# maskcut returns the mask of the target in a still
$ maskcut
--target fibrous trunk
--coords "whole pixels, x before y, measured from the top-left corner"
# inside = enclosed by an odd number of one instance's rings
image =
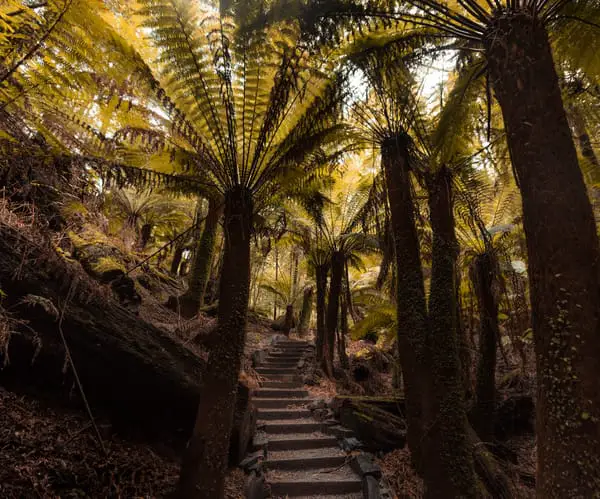
[[[184,457],[176,497],[183,499],[222,499],[224,495],[224,479],[227,462],[227,451],[231,432],[238,380],[245,341],[250,279],[250,240],[252,213],[252,200],[249,191],[237,186],[225,194],[225,206],[224,234],[225,240],[222,272],[220,281],[218,319],[216,342],[209,355],[208,364],[210,368],[202,381],[202,395],[192,436]]]
[[[480,316],[479,349],[479,356],[477,368],[476,391],[476,398],[472,417],[474,428],[481,439],[488,442],[493,439],[495,404],[495,383],[497,342],[499,337],[498,312],[498,300],[494,294],[493,285],[495,277],[497,264],[491,250],[476,257],[473,264],[473,282],[477,297]]]
[[[304,290],[302,308],[299,320],[298,328],[297,328],[299,337],[305,337],[308,331],[311,317],[312,313],[313,299],[314,290],[311,285]]]
[[[422,471],[422,455],[421,448],[424,431],[423,425],[425,416],[421,397],[427,390],[427,368],[425,356],[427,321],[426,306],[418,236],[415,223],[413,200],[411,187],[408,145],[408,136],[394,136],[385,141],[381,147],[382,162],[390,208],[396,266],[396,293],[399,353],[402,368],[407,411],[408,431],[407,439],[417,470]]]
[[[432,393],[423,395],[431,397],[430,405],[435,416],[428,429],[426,463],[423,470],[426,484],[426,497],[433,498],[459,497],[463,498],[478,497],[472,452],[468,437],[468,424],[465,403],[465,395],[457,335],[456,276],[456,262],[458,255],[458,245],[455,235],[450,172],[442,166],[437,172],[431,174],[426,181],[429,195],[430,220],[433,233],[431,282],[430,286],[429,313],[430,328],[427,344],[431,357]]]
[[[284,319],[284,323],[283,332],[286,336],[289,336],[291,330],[294,326],[294,312],[293,305],[289,303],[286,307],[286,311]]]
[[[211,199],[209,202],[208,213],[205,220],[204,228],[195,248],[194,261],[192,266],[189,280],[188,291],[181,297],[180,302],[181,313],[186,317],[192,317],[197,314],[200,307],[203,303],[212,264],[219,219],[221,214],[221,206],[217,200]]]
[[[322,363],[325,358],[326,318],[326,300],[328,265],[324,264],[316,265],[315,271],[316,275],[317,291],[316,303],[317,313],[317,329],[316,348],[317,360]]]
[[[510,154],[522,196],[524,229],[526,236],[531,293],[532,317],[537,366],[537,412],[538,498],[593,497],[600,488],[600,391],[597,386],[600,375],[600,293],[598,278],[599,253],[596,227],[564,109],[547,34],[542,22],[527,13],[500,16],[491,26],[484,41],[491,82],[503,114]]]
[[[340,299],[342,290],[342,283],[344,272],[344,256],[342,252],[333,250],[331,260],[331,276],[328,300],[327,306],[325,346],[327,369],[330,370],[333,365],[334,353],[335,346],[336,332],[338,325]]]
[[[340,362],[341,367],[345,369],[349,369],[349,359],[346,350],[346,339],[349,333],[348,316],[349,311],[346,299],[342,298],[340,306],[340,321],[338,344],[338,355]]]
[[[139,249],[143,251],[148,244],[150,240],[152,235],[153,225],[149,223],[145,223],[147,224],[142,225],[140,232],[140,238]]]

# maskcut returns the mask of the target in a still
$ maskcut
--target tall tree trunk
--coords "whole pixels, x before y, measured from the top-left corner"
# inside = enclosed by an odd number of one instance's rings
[[[503,114],[510,154],[522,196],[524,228],[526,235],[531,293],[532,316],[538,376],[537,421],[538,458],[537,495],[548,499],[562,497],[592,497],[600,488],[600,393],[598,382],[600,378],[600,306],[598,238],[592,210],[578,163],[572,136],[566,118],[547,34],[541,22],[524,13],[507,14],[503,13],[488,32],[485,45],[491,82]]]
[[[232,427],[237,387],[245,341],[250,280],[250,248],[251,224],[253,209],[251,195],[245,188],[236,187],[225,194],[224,248],[224,259],[219,291],[219,297],[217,341],[210,352],[208,362],[209,367],[202,381],[201,396],[194,430],[183,459],[181,473],[176,494],[177,499],[223,499],[228,446]]]
[[[431,371],[434,391],[432,404],[435,418],[428,428],[426,462],[424,469],[427,498],[446,498],[450,497],[473,498],[479,497],[471,446],[468,437],[468,424],[457,334],[456,277],[456,263],[459,249],[455,234],[451,180],[450,171],[442,167],[426,179],[429,193],[430,220],[433,234],[432,259],[432,270],[429,303],[430,330],[428,340],[428,346],[431,357]]]
[[[349,359],[346,350],[346,339],[349,333],[348,316],[349,309],[346,299],[342,297],[340,305],[340,321],[338,345],[338,355],[340,362],[341,367],[345,369],[349,369]]]
[[[497,263],[493,254],[489,251],[477,256],[473,264],[473,284],[478,301],[478,307],[480,314],[479,353],[476,383],[476,397],[472,415],[473,426],[480,438],[484,441],[491,441],[493,437],[496,392],[495,383],[497,343],[499,336],[498,313],[498,300],[494,294],[493,285],[496,273]]]
[[[152,235],[153,225],[148,223],[142,225],[140,232],[140,239],[139,248],[142,252],[145,249],[149,242]]]
[[[411,187],[408,145],[409,137],[402,135],[385,140],[381,146],[382,162],[390,208],[392,229],[394,243],[396,280],[395,284],[397,311],[399,355],[402,368],[407,412],[408,431],[407,438],[413,460],[418,471],[422,472],[423,462],[421,449],[426,412],[422,402],[422,395],[428,392],[428,375],[426,357],[426,342],[427,320],[425,295],[418,237],[415,222],[413,200]]]
[[[183,246],[177,246],[174,251],[173,258],[171,264],[170,271],[172,275],[178,275],[178,271],[181,264],[184,248]]]
[[[290,332],[294,325],[294,309],[292,304],[288,304],[286,307],[286,311],[284,319],[283,333],[289,337]]]
[[[457,326],[457,334],[459,353],[464,390],[465,390],[465,398],[467,402],[467,407],[473,395],[473,383],[471,373],[472,358],[471,353],[471,348],[469,342],[467,330],[464,320],[461,295],[461,274],[457,264],[455,278],[455,295]]]
[[[314,288],[311,285],[304,290],[303,297],[303,302],[297,330],[300,337],[305,337],[308,331],[312,312]]]
[[[338,325],[340,299],[342,291],[342,283],[344,271],[344,256],[342,252],[333,250],[331,258],[331,276],[328,300],[327,306],[326,321],[325,352],[327,357],[325,361],[329,366],[333,366],[334,353],[335,349],[336,332]]]
[[[275,247],[275,282],[279,281],[278,280],[279,268],[279,254],[278,247]],[[277,320],[278,309],[277,304],[277,297],[274,298],[273,311],[273,321]]]
[[[316,281],[317,288],[316,291],[316,303],[317,325],[316,352],[318,361],[321,362],[325,359],[324,351],[326,331],[326,322],[325,318],[326,314],[326,303],[327,281],[327,277],[329,266],[326,264],[315,265]]]
[[[393,244],[392,237],[390,233],[389,222],[386,216],[386,224],[383,236],[380,241],[381,248],[383,253],[379,271],[376,282],[376,289],[381,291],[388,277],[393,257]]]
[[[194,317],[198,312],[199,308],[203,305],[206,289],[210,274],[214,253],[218,224],[222,210],[219,200],[209,199],[208,212],[205,221],[204,228],[195,248],[194,261],[191,270],[189,281],[188,290],[180,299],[180,308],[181,314],[185,317]]]
[[[349,270],[348,263],[349,262],[345,261],[344,266],[344,290],[346,306],[354,324],[361,319],[360,315],[355,309],[353,304],[352,295],[349,278]]]

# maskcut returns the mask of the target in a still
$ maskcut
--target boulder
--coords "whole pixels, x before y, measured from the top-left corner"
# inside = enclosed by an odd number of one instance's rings
[[[371,476],[377,479],[381,478],[382,474],[382,470],[375,462],[373,456],[367,453],[362,453],[352,457],[350,464],[351,468],[359,475],[364,479],[364,477]]]
[[[250,473],[246,482],[245,494],[246,499],[265,499],[270,496],[266,482],[265,477],[262,473],[258,473],[254,471]]]
[[[246,472],[259,471],[261,467],[261,464],[265,457],[265,453],[263,449],[252,453],[248,455],[240,462],[239,467],[246,471]]]
[[[363,444],[355,437],[346,437],[341,439],[339,445],[345,452],[349,452],[359,450],[363,448]]]
[[[381,499],[380,487],[377,479],[372,476],[367,476],[363,478],[362,486],[363,484],[363,499]]]
[[[266,360],[268,353],[268,351],[263,349],[264,350],[257,350],[252,353],[252,366],[255,368],[261,366]]]

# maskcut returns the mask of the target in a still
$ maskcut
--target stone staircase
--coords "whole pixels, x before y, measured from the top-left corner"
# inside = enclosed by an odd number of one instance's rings
[[[261,388],[255,391],[253,400],[258,410],[259,424],[264,425],[267,452],[264,464],[267,473],[267,482],[271,488],[272,497],[278,498],[363,499],[361,478],[349,467],[347,455],[338,446],[336,437],[322,433],[323,425],[311,417],[311,411],[305,407],[311,402],[308,392],[303,388],[298,372],[298,363],[307,350],[313,348],[308,342],[285,340],[277,342],[262,365],[256,369],[262,379]]]

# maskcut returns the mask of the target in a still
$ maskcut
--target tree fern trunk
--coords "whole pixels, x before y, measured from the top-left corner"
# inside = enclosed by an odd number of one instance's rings
[[[216,343],[210,351],[208,362],[209,367],[202,382],[201,396],[194,430],[183,459],[181,474],[176,493],[177,499],[222,499],[224,495],[224,480],[227,463],[227,453],[232,426],[238,380],[244,348],[250,280],[250,238],[252,214],[252,202],[250,193],[239,186],[226,193],[224,231],[225,241],[223,266],[219,291],[218,326]]]
[[[322,362],[324,358],[324,349],[326,330],[326,323],[325,319],[326,311],[326,301],[327,283],[328,265],[317,265],[315,268],[317,289],[316,292],[317,333],[316,342],[316,352],[318,361]]]
[[[292,304],[287,304],[286,309],[284,320],[283,333],[289,337],[290,332],[294,325],[294,309]]]
[[[451,181],[450,174],[444,167],[427,178],[429,197],[430,220],[433,233],[432,264],[429,304],[429,316],[430,326],[428,346],[431,357],[431,369],[433,385],[433,409],[435,416],[427,437],[428,449],[426,453],[427,462],[424,471],[426,483],[426,498],[443,498],[451,497],[472,498],[479,497],[471,448],[468,436],[468,424],[465,403],[465,394],[459,352],[457,333],[456,280],[456,263],[459,250],[455,235]]]
[[[148,223],[142,225],[140,232],[140,239],[139,248],[142,252],[146,248],[150,240],[152,235],[153,225]]]
[[[304,291],[303,296],[303,302],[297,330],[300,337],[304,337],[307,333],[309,328],[312,312],[313,300],[313,295],[314,291],[312,286],[308,286]]]
[[[207,285],[210,275],[213,258],[219,219],[221,214],[221,207],[217,200],[211,199],[209,202],[208,213],[206,218],[204,228],[195,248],[194,261],[190,274],[188,290],[180,300],[180,307],[182,315],[186,317],[192,317],[197,314],[199,309],[203,303]]]
[[[325,343],[326,361],[329,365],[329,370],[333,365],[336,335],[336,330],[338,326],[339,310],[340,300],[342,289],[342,283],[344,271],[344,256],[342,252],[338,251],[332,251],[331,276],[328,300],[327,306]]]
[[[417,470],[421,472],[423,467],[422,442],[426,412],[423,406],[423,395],[428,393],[428,368],[425,357],[427,319],[426,310],[425,294],[421,264],[419,242],[416,229],[409,171],[408,137],[403,136],[390,138],[381,145],[382,162],[390,207],[396,265],[396,297],[398,324],[398,339],[407,409],[408,432],[407,439]]]
[[[340,362],[341,367],[345,369],[349,369],[349,359],[346,350],[346,340],[348,336],[349,331],[348,318],[348,312],[349,314],[348,305],[346,299],[342,298],[340,306],[340,320],[338,348],[338,355]]]
[[[476,397],[472,417],[474,429],[483,441],[489,441],[493,439],[495,406],[496,399],[495,394],[496,390],[495,385],[496,363],[497,343],[499,336],[498,313],[498,303],[493,291],[493,284],[496,264],[493,255],[488,252],[475,257],[473,269],[473,283],[477,298],[480,315],[479,354],[477,367],[476,390]]]
[[[518,13],[499,17],[489,31],[485,44],[491,82],[503,114],[511,158],[522,196],[524,229],[526,236],[531,292],[532,316],[538,377],[537,418],[538,462],[537,495],[548,499],[563,497],[593,497],[600,488],[600,391],[597,386],[600,375],[600,306],[598,237],[591,207],[578,163],[572,136],[566,118],[547,34],[542,23],[526,14]]]

